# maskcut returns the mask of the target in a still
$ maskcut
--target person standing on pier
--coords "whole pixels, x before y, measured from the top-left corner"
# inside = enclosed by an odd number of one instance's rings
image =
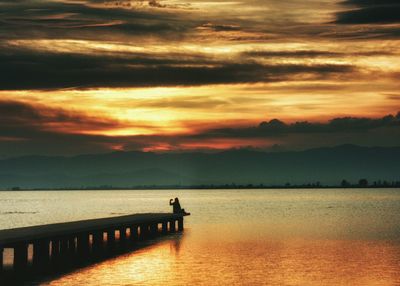
[[[187,214],[185,210],[181,208],[181,206],[178,198],[177,197],[174,199],[170,199],[169,205],[172,205],[173,207],[173,213],[180,214]]]

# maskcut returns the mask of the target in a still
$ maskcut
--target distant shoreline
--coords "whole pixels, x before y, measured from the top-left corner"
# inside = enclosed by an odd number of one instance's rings
[[[380,185],[361,186],[357,185],[345,186],[347,187],[331,185],[327,186],[303,185],[289,185],[291,186],[283,185],[285,186],[279,185],[234,185],[215,185],[193,186],[143,186],[123,187],[101,186],[96,187],[74,188],[68,187],[70,188],[13,188],[0,190],[1,191],[8,191],[12,192],[25,191],[101,191],[124,190],[203,190],[201,189],[208,190],[231,190],[238,189],[236,190],[247,189],[372,189],[376,188],[383,189],[391,189],[400,188],[400,185],[389,185],[388,186]]]

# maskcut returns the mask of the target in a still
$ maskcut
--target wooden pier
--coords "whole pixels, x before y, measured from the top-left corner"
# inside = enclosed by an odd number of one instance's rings
[[[13,262],[12,267],[15,272],[20,273],[28,270],[36,272],[48,272],[55,265],[67,265],[66,261],[88,261],[92,258],[101,257],[114,253],[116,247],[128,246],[153,237],[179,231],[183,231],[185,214],[161,213],[148,213],[146,214],[137,214],[115,217],[43,225],[0,230],[0,271],[3,271],[3,249],[8,248],[13,248]],[[28,256],[30,244],[33,249],[31,262]]]

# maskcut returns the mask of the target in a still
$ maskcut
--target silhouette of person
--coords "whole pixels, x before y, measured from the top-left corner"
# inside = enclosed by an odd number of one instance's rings
[[[173,213],[177,213],[178,214],[182,213],[186,214],[185,210],[181,208],[181,206],[178,198],[177,197],[174,199],[170,199],[169,205],[172,205],[173,207]]]

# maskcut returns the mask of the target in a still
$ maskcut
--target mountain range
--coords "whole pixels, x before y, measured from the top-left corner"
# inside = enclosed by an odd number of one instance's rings
[[[267,185],[302,184],[318,182],[327,185],[338,185],[343,179],[355,183],[362,178],[372,181],[377,180],[400,181],[400,147],[363,147],[352,145],[340,145],[342,146],[312,149],[303,151],[265,152],[241,149],[212,153],[193,152],[187,153],[158,153],[133,151],[129,152],[115,152],[104,154],[98,154],[80,155],[71,157],[59,156],[27,156],[0,160],[0,188],[5,189],[14,187],[27,188],[85,188],[106,185],[116,187],[186,185],[261,184]]]

